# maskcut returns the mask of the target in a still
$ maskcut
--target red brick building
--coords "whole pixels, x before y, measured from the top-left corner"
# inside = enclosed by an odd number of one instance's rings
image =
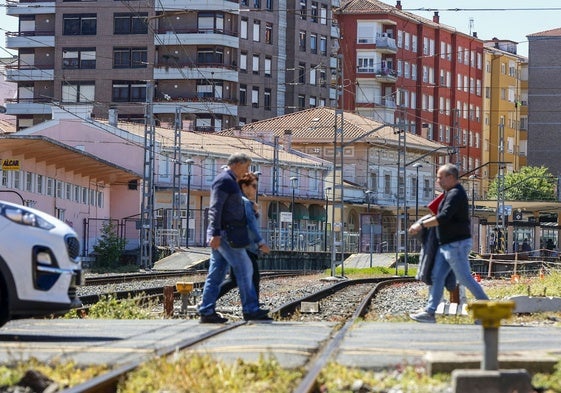
[[[344,109],[387,123],[401,123],[404,129],[432,140],[458,148],[456,154],[441,159],[461,165],[461,174],[481,166],[482,130],[483,42],[475,34],[471,35],[460,32],[454,28],[441,24],[438,13],[430,20],[403,10],[402,1],[398,1],[394,7],[376,0],[349,0],[343,1],[335,16],[342,35],[343,79],[344,84],[343,105]]]

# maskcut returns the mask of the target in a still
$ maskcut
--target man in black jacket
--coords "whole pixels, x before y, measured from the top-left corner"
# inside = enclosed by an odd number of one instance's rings
[[[235,273],[242,303],[243,315],[245,320],[271,320],[267,310],[260,309],[256,292],[252,279],[253,272],[252,263],[245,248],[250,242],[247,227],[247,222],[242,194],[237,179],[248,172],[251,158],[244,153],[237,153],[230,156],[228,160],[228,169],[222,172],[214,179],[211,189],[211,194],[208,218],[209,222],[207,232],[210,247],[212,247],[209,270],[205,282],[201,303],[198,308],[201,323],[224,323],[228,320],[216,313],[215,306],[221,285],[230,265]],[[236,235],[245,234],[245,239],[235,239],[239,241],[244,240],[245,244],[241,243],[235,244],[233,240]],[[230,232],[228,228],[234,228]]]
[[[431,276],[432,285],[430,289],[428,303],[423,311],[410,315],[411,318],[419,322],[430,323],[435,323],[435,311],[442,297],[446,278],[449,272],[453,271],[460,285],[464,285],[478,300],[488,300],[487,296],[479,284],[472,276],[468,258],[472,245],[468,198],[464,188],[460,183],[458,169],[454,164],[445,164],[440,167],[437,173],[437,180],[444,192],[444,198],[440,204],[436,215],[424,220],[420,220],[409,227],[409,233],[413,235],[428,227],[436,227],[436,233],[439,246],[435,258]]]

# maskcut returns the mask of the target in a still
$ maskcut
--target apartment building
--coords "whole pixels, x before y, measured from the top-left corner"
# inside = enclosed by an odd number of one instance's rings
[[[483,135],[482,161],[484,166],[481,170],[481,197],[485,198],[488,185],[497,175],[501,166],[504,166],[504,174],[511,173],[518,170],[527,164],[528,114],[528,89],[527,58],[517,54],[517,43],[509,40],[501,40],[494,38],[484,43],[484,64]]]
[[[6,33],[6,48],[17,50],[19,61],[7,69],[8,80],[17,83],[17,97],[6,104],[8,113],[17,116],[17,128],[21,129],[50,119],[52,105],[84,103],[93,104],[95,117],[107,118],[110,109],[117,109],[119,119],[142,122],[146,113],[153,114],[158,125],[177,125],[180,117],[185,130],[215,131],[313,106],[332,106],[336,104],[335,87],[331,86],[331,75],[337,75],[337,58],[332,52],[337,48],[338,30],[332,19],[332,7],[338,5],[338,0],[210,0],[181,3],[175,0],[165,0],[157,2],[115,2],[111,0],[48,2],[31,0],[11,3],[6,14],[19,18],[19,31]]]
[[[559,97],[561,93],[561,83],[559,77],[559,68],[561,64],[560,50],[561,46],[561,28],[529,34],[528,36],[529,48],[528,83],[528,106],[530,113],[528,120],[528,164],[534,166],[546,165],[552,174],[557,175],[561,173],[561,160],[559,160],[559,141],[561,118],[561,113],[559,103]]]
[[[455,147],[457,152],[449,160],[461,166],[461,172],[466,173],[482,165],[481,156],[482,133],[483,41],[477,38],[476,34],[468,35],[442,23],[437,11],[430,20],[403,10],[402,1],[397,1],[394,6],[375,0],[345,0],[335,14],[345,43],[342,48],[344,82],[344,109],[390,124],[400,124],[401,128],[443,144]]]

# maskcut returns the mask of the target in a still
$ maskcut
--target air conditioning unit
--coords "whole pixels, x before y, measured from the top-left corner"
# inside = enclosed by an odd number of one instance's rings
[[[358,43],[368,43],[368,40],[366,39],[360,39],[359,38]]]

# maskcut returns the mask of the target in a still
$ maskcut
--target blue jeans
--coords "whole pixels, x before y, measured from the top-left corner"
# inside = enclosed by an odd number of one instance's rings
[[[473,295],[477,300],[489,300],[482,288],[472,276],[470,267],[468,257],[472,244],[472,238],[468,239],[462,240],[450,243],[444,245],[440,245],[435,257],[434,265],[431,274],[432,284],[430,288],[428,304],[425,310],[429,313],[434,314],[441,300],[444,290],[445,280],[451,269],[453,271],[459,284],[465,286]]]
[[[203,291],[202,302],[198,310],[201,315],[212,315],[215,311],[215,305],[220,290],[220,286],[224,280],[229,266],[231,267],[234,272],[236,278],[241,300],[243,312],[247,314],[255,312],[259,310],[258,300],[252,279],[253,271],[252,263],[247,253],[245,248],[231,248],[227,242],[225,234],[223,232],[219,248],[211,252],[210,264]]]

